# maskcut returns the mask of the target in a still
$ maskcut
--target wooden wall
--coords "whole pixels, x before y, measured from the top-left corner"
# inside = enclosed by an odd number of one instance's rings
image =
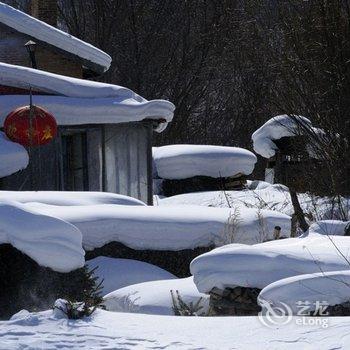
[[[119,193],[134,197],[140,199],[146,203],[153,204],[152,195],[152,180],[151,143],[150,136],[152,132],[151,124],[143,123],[137,123],[129,124],[125,124],[109,125],[105,127],[105,178],[105,184],[104,182],[105,191]]]
[[[106,125],[91,125],[72,127],[61,127],[59,135],[53,142],[48,145],[34,148],[31,151],[29,168],[0,180],[0,190],[71,190],[71,181],[67,180],[67,171],[64,167],[67,163],[66,154],[63,150],[64,136],[82,132],[86,135],[86,155],[82,155],[84,165],[87,169],[86,175],[87,191],[103,191],[122,194],[137,198],[151,205],[153,197],[152,188],[152,156],[151,143],[152,127],[151,123],[145,122]],[[80,154],[78,151],[73,153]]]

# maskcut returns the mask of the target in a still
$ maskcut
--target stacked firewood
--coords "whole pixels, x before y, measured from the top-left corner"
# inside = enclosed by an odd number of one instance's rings
[[[210,293],[210,308],[213,315],[221,316],[230,315],[242,316],[257,315],[261,308],[257,304],[257,297],[260,291],[261,290],[254,288],[236,287],[234,288],[226,288],[225,290],[221,290],[217,288],[213,288]]]

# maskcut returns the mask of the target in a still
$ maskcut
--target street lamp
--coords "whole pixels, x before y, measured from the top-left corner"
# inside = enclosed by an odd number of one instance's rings
[[[31,61],[32,67],[32,68],[37,69],[36,58],[35,56],[36,42],[35,42],[31,40],[25,44],[25,46],[27,50]]]

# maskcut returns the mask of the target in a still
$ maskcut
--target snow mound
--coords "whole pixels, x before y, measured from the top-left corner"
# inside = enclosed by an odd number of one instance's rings
[[[33,103],[41,106],[54,115],[59,125],[69,125],[119,123],[148,119],[163,120],[157,131],[162,131],[172,119],[175,107],[171,102],[163,100],[154,100],[148,101],[127,88],[115,85],[68,77],[30,68],[7,64],[0,62],[0,84],[15,87],[26,89],[30,86],[34,89],[56,96],[38,95],[33,95]],[[2,125],[6,116],[13,110],[28,103],[28,96],[22,95],[2,95],[0,99],[0,126]]]
[[[79,206],[103,204],[127,205],[136,206],[144,206],[145,204],[140,200],[127,196],[118,194],[102,192],[85,192],[53,191],[0,191],[0,200],[11,200],[22,203],[40,203],[58,206]]]
[[[330,272],[321,272],[310,274],[299,275],[283,279],[270,284],[261,291],[258,297],[258,303],[263,306],[267,303],[273,308],[280,307],[281,302],[289,306],[294,314],[297,314],[301,307],[299,302],[306,302],[309,309],[306,311],[315,311],[318,303],[325,301],[326,305],[335,305],[344,303],[350,301],[349,289],[350,287],[350,271],[334,271]]]
[[[77,227],[82,232],[84,249],[90,250],[97,248],[114,241],[122,243],[131,248],[141,250],[170,250],[175,251],[185,249],[193,249],[197,247],[206,247],[212,245],[221,245],[226,243],[228,238],[233,237],[234,241],[253,244],[258,242],[267,235],[267,239],[272,237],[274,227],[278,224],[282,229],[281,234],[289,236],[290,232],[290,216],[273,211],[261,210],[258,217],[259,211],[247,208],[238,213],[228,208],[208,208],[197,206],[176,206],[170,207],[136,206],[108,205],[76,206],[65,207],[48,205],[39,203],[29,203],[24,205],[42,214],[53,216],[69,222]],[[235,234],[231,236],[231,227]],[[232,221],[228,222],[231,216]]]
[[[86,262],[86,265],[91,269],[96,268],[94,275],[98,277],[99,282],[103,280],[103,288],[102,292],[104,295],[116,290],[133,284],[164,279],[172,279],[176,278],[175,276],[163,269],[151,264],[137,260],[113,258],[102,256],[97,257]]]
[[[179,144],[153,148],[153,158],[156,166],[158,177],[166,179],[181,179],[190,178],[196,176],[207,176],[216,178],[221,177],[230,177],[239,174],[250,175],[253,170],[257,160],[255,155],[249,151],[241,148],[233,147],[202,145],[184,145]]]
[[[27,208],[23,204],[12,202],[0,202],[0,244],[10,244],[34,260],[41,266],[48,267],[59,272],[68,272],[81,267],[84,265],[84,251],[82,248],[82,236],[79,230],[72,225],[56,218],[40,214]]]
[[[109,311],[134,313],[138,313],[160,315],[174,315],[171,291],[173,291],[173,295],[176,296],[176,291],[179,291],[180,296],[185,303],[187,304],[191,303],[196,304],[201,297],[202,299],[200,304],[203,308],[198,312],[200,313],[208,311],[209,305],[209,299],[207,295],[198,292],[192,277],[187,277],[189,278],[156,281],[141,283],[126,287],[115,291],[109,294],[104,297],[104,304]]]
[[[293,116],[293,118],[288,115],[280,115],[270,119],[252,134],[253,146],[255,152],[265,158],[269,158],[274,156],[277,149],[278,149],[277,145],[272,141],[287,137],[299,135],[302,133],[300,123],[306,128],[313,130],[312,124],[310,120],[304,117],[300,116]]]
[[[101,50],[75,37],[52,26],[31,16],[3,3],[0,3],[0,22],[16,30],[21,33],[28,35],[72,54],[78,56],[82,59],[102,67],[103,71],[107,71],[109,69],[112,59],[110,56]]]
[[[29,157],[27,152],[25,148],[19,144],[13,142],[8,139],[4,133],[0,131],[0,178],[8,176],[18,171],[26,168],[29,162]]]
[[[293,276],[310,273],[316,273],[320,271],[326,271],[349,270],[349,264],[340,254],[336,247],[350,260],[350,241],[348,237],[320,235],[316,233],[310,232],[301,237],[285,239],[257,244],[252,246],[232,244],[215,249],[194,259],[190,268],[199,291],[207,293],[214,287],[221,289],[228,287],[240,286],[261,289],[278,280]]]

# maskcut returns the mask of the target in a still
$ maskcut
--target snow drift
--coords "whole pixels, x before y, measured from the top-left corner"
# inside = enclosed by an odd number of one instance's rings
[[[174,275],[154,265],[144,262],[135,260],[127,259],[112,258],[103,256],[98,257],[86,262],[86,265],[91,269],[96,268],[94,275],[98,277],[99,282],[103,281],[103,288],[102,292],[104,295],[121,288],[138,283],[167,279],[172,279],[176,278]]]
[[[207,295],[198,292],[192,277],[181,279],[163,280],[141,283],[137,284],[117,290],[109,294],[104,297],[104,304],[109,311],[121,312],[138,313],[160,315],[174,315],[171,291],[173,291],[174,298],[176,295],[176,291],[178,291],[182,300],[187,304],[191,303],[196,304],[201,297],[202,299],[200,303],[202,309],[198,312],[201,313],[208,311],[209,305],[209,299]]]

